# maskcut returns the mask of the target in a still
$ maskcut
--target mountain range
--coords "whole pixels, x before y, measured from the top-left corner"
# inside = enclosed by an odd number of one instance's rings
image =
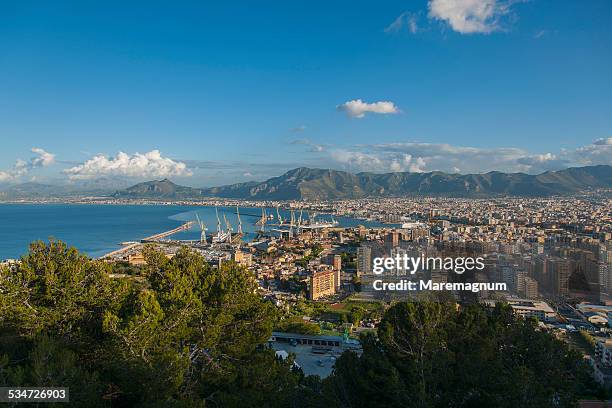
[[[185,199],[209,197],[262,200],[315,200],[344,199],[387,196],[431,195],[465,197],[509,196],[545,196],[570,194],[599,188],[612,189],[612,165],[599,165],[544,172],[537,175],[521,173],[506,173],[494,171],[482,174],[451,174],[437,171],[424,173],[398,172],[381,174],[377,173],[363,172],[355,174],[343,171],[325,169],[297,168],[262,182],[247,182],[209,188],[196,188],[177,185],[167,179],[140,183],[126,189],[115,192],[112,197],[121,198]]]
[[[21,199],[28,200],[34,199],[63,198],[75,198],[87,196],[100,196],[102,197],[111,195],[119,188],[125,188],[131,185],[124,180],[115,180],[100,178],[101,179],[90,180],[77,183],[63,184],[46,184],[32,181],[18,184],[0,186],[0,200],[17,200]]]
[[[24,183],[8,186],[0,191],[0,199],[44,199],[53,197],[57,198],[80,197],[87,195],[107,195],[113,190],[86,188],[83,186],[61,185],[46,184],[35,182]]]

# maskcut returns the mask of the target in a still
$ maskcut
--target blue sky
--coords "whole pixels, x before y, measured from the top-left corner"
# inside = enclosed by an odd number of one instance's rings
[[[0,183],[9,184],[33,180],[56,183],[169,178],[188,185],[204,186],[271,177],[301,165],[360,171],[432,171],[480,172],[491,170],[537,172],[577,165],[612,163],[612,1],[414,0],[410,1],[196,2],[17,2],[0,5],[0,141]]]

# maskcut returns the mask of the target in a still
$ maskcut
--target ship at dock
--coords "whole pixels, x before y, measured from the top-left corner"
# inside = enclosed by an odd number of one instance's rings
[[[206,233],[208,230],[204,222],[201,221],[197,213],[195,215],[197,222],[197,226],[199,226],[201,232],[200,241],[199,243],[204,245],[209,244],[213,245],[228,244],[232,245],[240,243],[244,235],[242,227],[242,221],[240,215],[240,211],[238,206],[236,206],[237,222],[237,229],[234,233],[234,228],[224,213],[223,216],[223,224],[217,208],[215,206],[215,212],[217,223],[216,231],[208,237]]]
[[[302,208],[298,212],[292,209],[290,210],[288,219],[282,217],[278,206],[276,209],[276,217],[272,214],[268,214],[266,209],[262,207],[262,213],[260,218],[255,224],[260,227],[259,235],[265,234],[266,229],[266,225],[270,227],[270,232],[293,235],[295,233],[299,234],[302,230],[310,230],[338,227],[339,223],[332,215],[329,220],[317,219],[317,212],[309,213],[305,216]]]

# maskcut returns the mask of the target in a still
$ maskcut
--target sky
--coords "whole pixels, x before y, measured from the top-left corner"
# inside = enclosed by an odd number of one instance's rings
[[[462,173],[496,171],[536,173],[568,167],[612,163],[612,3],[608,0],[509,0],[299,1],[235,2],[181,1],[32,2],[26,1],[0,3],[0,186],[29,182],[87,185],[122,183],[168,178],[181,184],[199,187],[266,179],[299,166],[380,172],[437,170]]]

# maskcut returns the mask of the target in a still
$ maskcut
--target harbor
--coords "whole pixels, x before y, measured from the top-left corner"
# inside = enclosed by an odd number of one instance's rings
[[[157,242],[162,239],[177,233],[181,231],[189,230],[194,222],[188,221],[180,226],[168,231],[163,232],[144,238],[139,242],[126,242],[122,243],[123,247],[119,249],[110,252],[100,257],[100,259],[112,259],[120,257],[125,253],[138,247],[145,243],[152,243]]]

